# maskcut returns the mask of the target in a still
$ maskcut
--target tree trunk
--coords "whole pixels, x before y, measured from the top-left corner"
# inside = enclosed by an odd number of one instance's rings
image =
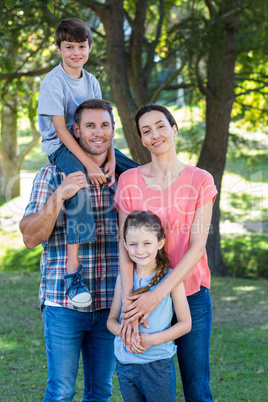
[[[212,272],[221,275],[227,274],[227,270],[222,258],[220,243],[220,233],[219,229],[220,217],[219,203],[222,178],[225,166],[232,106],[234,101],[234,72],[236,57],[236,49],[238,29],[238,12],[232,13],[239,4],[234,0],[227,0],[222,2],[221,16],[215,21],[211,30],[209,57],[208,56],[206,107],[206,134],[205,139],[199,159],[198,166],[207,170],[213,175],[218,192],[213,211],[211,231],[208,238],[207,249],[209,264]],[[221,17],[225,14],[226,18]]]
[[[2,130],[1,134],[0,157],[0,196],[6,199],[9,199],[20,195],[19,169],[17,161],[18,152],[17,147],[17,109],[14,105],[11,107],[7,106],[3,107],[1,119],[1,124]]]
[[[122,124],[127,143],[133,159],[142,164],[147,163],[150,159],[149,152],[143,146],[139,138],[134,131],[134,117],[138,106],[135,102],[131,93],[127,75],[126,56],[125,52],[124,31],[123,27],[124,21],[124,15],[123,0],[112,0],[107,7],[94,9],[103,23],[106,35],[107,57],[107,62],[105,66],[106,71],[111,88],[113,98],[118,110]]]

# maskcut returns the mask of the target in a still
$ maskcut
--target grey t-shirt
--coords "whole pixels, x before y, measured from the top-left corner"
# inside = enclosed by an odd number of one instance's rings
[[[64,70],[61,63],[47,74],[41,84],[40,91],[38,109],[38,117],[39,127],[42,138],[42,150],[48,155],[50,155],[60,147],[61,143],[60,139],[57,136],[52,120],[52,115],[60,116],[64,116],[67,129],[73,135],[74,112],[81,103],[89,99],[97,98],[101,99],[102,96],[100,86],[98,80],[92,75],[82,68],[82,77],[78,79],[70,77]]]

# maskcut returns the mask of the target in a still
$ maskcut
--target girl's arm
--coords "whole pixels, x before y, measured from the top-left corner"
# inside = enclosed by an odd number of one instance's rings
[[[107,322],[107,327],[111,333],[112,333],[117,336],[119,336],[120,328],[120,324],[119,322],[122,305],[122,301],[121,288],[119,279],[118,275],[116,282],[114,293],[113,301],[111,307],[109,316]]]
[[[140,333],[141,339],[141,344],[146,350],[152,346],[156,345],[176,339],[191,331],[191,316],[189,307],[185,292],[185,289],[183,283],[180,283],[172,290],[171,295],[177,319],[177,323],[166,330],[158,333],[149,334],[145,333]]]
[[[185,254],[173,270],[173,271],[154,291],[135,296],[128,297],[128,300],[132,300],[133,302],[129,307],[129,311],[125,314],[125,318],[130,322],[134,320],[138,317],[143,316],[139,323],[143,323],[164,297],[173,290],[174,287],[182,282],[205,254],[205,250],[212,214],[212,200],[211,200],[196,210],[195,217],[192,225],[189,248]]]
[[[105,176],[101,170],[87,155],[82,149],[74,138],[68,130],[67,130],[64,116],[52,116],[52,120],[58,137],[62,142],[79,160],[84,166],[87,171],[90,180],[93,185],[96,185],[106,183],[106,179]]]

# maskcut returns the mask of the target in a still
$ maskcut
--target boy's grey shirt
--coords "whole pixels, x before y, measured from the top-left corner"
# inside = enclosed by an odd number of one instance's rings
[[[41,84],[40,91],[38,109],[38,117],[39,127],[42,138],[42,150],[48,155],[50,155],[58,149],[62,143],[57,136],[52,120],[52,115],[64,116],[67,128],[73,136],[74,112],[81,103],[89,99],[102,98],[101,90],[98,80],[84,69],[82,69],[82,77],[78,79],[70,77],[64,70],[61,63],[47,74]]]

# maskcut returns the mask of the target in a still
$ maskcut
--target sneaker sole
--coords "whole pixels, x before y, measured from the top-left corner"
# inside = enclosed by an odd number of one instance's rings
[[[71,300],[68,296],[68,298],[69,302],[76,307],[87,307],[91,305],[92,303],[92,298],[89,298],[91,299],[85,302],[79,302]]]

